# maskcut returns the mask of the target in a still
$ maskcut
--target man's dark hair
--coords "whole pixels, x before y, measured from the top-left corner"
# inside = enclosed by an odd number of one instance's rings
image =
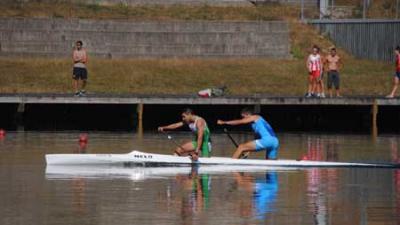
[[[400,46],[397,46],[395,49],[395,50],[400,51]]]
[[[254,114],[254,110],[250,108],[246,107],[247,108],[243,108],[241,111],[241,114],[248,114],[253,115]]]
[[[334,48],[331,48],[331,51],[336,51],[336,48],[332,47]]]
[[[320,50],[320,49],[317,45],[313,45],[313,50],[314,48],[317,49],[319,52]]]
[[[82,46],[83,46],[83,42],[80,40],[76,41],[76,43],[78,43]]]
[[[187,114],[194,114],[194,111],[193,110],[189,108],[186,108],[182,110],[182,113]]]

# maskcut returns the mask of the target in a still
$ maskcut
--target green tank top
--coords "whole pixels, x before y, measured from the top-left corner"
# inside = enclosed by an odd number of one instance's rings
[[[203,140],[201,148],[201,157],[210,157],[211,155],[211,146],[210,131],[208,127],[207,123],[206,123],[203,134]],[[189,127],[195,135],[194,139],[192,142],[194,148],[197,148],[197,144],[198,132],[196,125],[197,121],[199,118],[198,116],[194,122],[189,124]]]

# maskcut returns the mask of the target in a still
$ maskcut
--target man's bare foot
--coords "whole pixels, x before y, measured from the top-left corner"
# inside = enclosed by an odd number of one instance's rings
[[[190,156],[193,161],[197,161],[199,158],[198,154],[194,153],[190,154]]]

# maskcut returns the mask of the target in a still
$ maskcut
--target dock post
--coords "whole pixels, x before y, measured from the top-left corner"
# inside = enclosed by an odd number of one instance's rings
[[[373,103],[371,111],[372,116],[371,120],[372,119],[371,129],[373,138],[376,138],[378,134],[378,126],[377,122],[378,110],[378,103],[376,99],[375,99]]]
[[[138,123],[137,132],[138,132],[138,136],[141,137],[143,136],[143,111],[144,107],[143,103],[139,103],[137,106]]]
[[[15,120],[17,128],[17,131],[24,131],[24,118],[25,108],[25,104],[26,103],[22,102],[18,104],[18,106],[17,111],[15,116]]]

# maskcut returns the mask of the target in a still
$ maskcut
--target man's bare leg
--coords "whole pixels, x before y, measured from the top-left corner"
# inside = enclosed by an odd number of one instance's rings
[[[87,80],[85,79],[81,81],[83,82],[82,83],[81,90],[85,90],[86,84],[87,84]]]
[[[385,97],[392,98],[394,97],[398,87],[399,79],[398,77],[394,77],[393,83],[393,87],[391,92],[390,95],[389,95]]]
[[[73,80],[72,84],[76,94],[78,91],[78,80],[77,79],[73,79]]]
[[[242,154],[249,152],[254,152],[256,149],[255,142],[253,141],[252,141],[242,144],[241,143],[233,155],[232,158],[237,159],[239,159],[240,158]]]
[[[187,142],[181,145],[181,146],[176,148],[174,152],[174,155],[181,156],[183,156],[191,153],[195,151],[194,147],[192,143],[193,142]]]

